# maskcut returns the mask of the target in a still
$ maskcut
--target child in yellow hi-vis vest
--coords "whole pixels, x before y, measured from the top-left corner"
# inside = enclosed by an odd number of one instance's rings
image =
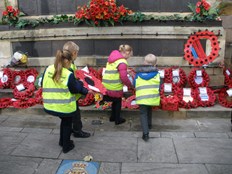
[[[149,54],[145,56],[144,61],[144,65],[136,68],[136,73],[134,83],[135,88],[136,92],[136,102],[139,106],[140,112],[140,119],[143,132],[143,134],[142,138],[144,141],[148,141],[149,137],[149,131],[152,127],[152,107],[160,105],[160,76],[158,70],[155,66],[156,66],[157,60],[156,56],[152,54]]]

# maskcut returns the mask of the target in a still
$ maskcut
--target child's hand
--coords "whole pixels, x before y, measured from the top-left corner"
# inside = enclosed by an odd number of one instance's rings
[[[90,90],[88,90],[88,94],[93,94],[94,95],[95,94],[94,91]]]

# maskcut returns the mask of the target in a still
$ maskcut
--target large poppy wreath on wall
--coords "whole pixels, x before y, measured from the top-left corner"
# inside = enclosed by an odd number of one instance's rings
[[[206,65],[213,61],[217,56],[218,58],[220,48],[219,45],[218,38],[213,32],[206,30],[205,31],[201,31],[197,32],[190,36],[185,45],[184,54],[185,52],[184,58],[191,64],[195,66],[201,66],[206,64]],[[208,56],[203,48],[203,47],[200,41],[202,40],[209,40],[211,44],[211,51]]]

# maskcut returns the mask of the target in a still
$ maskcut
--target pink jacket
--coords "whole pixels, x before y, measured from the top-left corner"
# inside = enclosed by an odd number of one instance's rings
[[[121,78],[122,83],[128,87],[131,87],[132,85],[127,75],[127,65],[125,63],[121,63],[118,65],[118,69],[120,76],[120,80]],[[119,51],[117,50],[113,50],[115,51],[112,51],[108,58],[108,62],[111,63],[112,63],[119,59],[122,59],[123,57]],[[115,97],[118,98],[123,97],[123,90],[119,91],[115,91],[107,90],[107,95],[111,97]]]

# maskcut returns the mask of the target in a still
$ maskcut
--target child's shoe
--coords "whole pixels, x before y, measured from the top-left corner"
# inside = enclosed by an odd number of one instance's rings
[[[143,134],[142,138],[146,143],[149,139],[149,134]]]
[[[63,146],[63,153],[67,153],[73,149],[74,149],[75,145],[71,143],[70,143],[68,147],[64,148]]]

